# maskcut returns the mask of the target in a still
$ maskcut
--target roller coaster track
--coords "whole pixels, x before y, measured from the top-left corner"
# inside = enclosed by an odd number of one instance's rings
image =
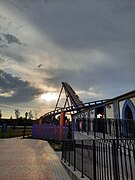
[[[72,105],[75,107],[79,105],[83,106],[83,102],[81,101],[79,97],[76,93],[68,83],[62,82],[62,86],[64,87],[67,97],[69,97],[70,100]]]
[[[106,100],[101,100],[89,102],[81,104],[75,107],[73,106],[66,107],[64,108],[60,108],[56,110],[49,112],[43,115],[45,116],[43,116],[44,118],[50,116],[57,115],[64,111],[65,112],[75,112],[76,114],[76,111],[82,110],[82,111],[90,108],[93,107],[97,106],[107,101],[109,99],[104,99]]]
[[[107,99],[101,100],[89,102],[87,103],[83,103],[80,99],[79,97],[73,89],[68,83],[64,82],[62,82],[62,88],[61,88],[59,96],[54,110],[45,114],[40,118],[44,119],[48,119],[49,118],[50,120],[50,117],[54,117],[55,115],[62,114],[60,113],[64,111],[65,113],[68,112],[72,112],[72,114],[77,113],[75,112],[82,111],[88,109],[92,107],[94,107],[103,103],[109,100]],[[64,105],[64,106],[59,108],[58,106],[61,96],[63,89],[65,90],[65,94],[66,98]],[[65,106],[68,105],[67,107]]]

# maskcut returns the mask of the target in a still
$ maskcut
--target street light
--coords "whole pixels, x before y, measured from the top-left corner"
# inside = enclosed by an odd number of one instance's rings
[[[24,139],[26,128],[26,120],[28,116],[28,112],[26,112],[25,115],[24,122],[24,126],[23,137]]]
[[[28,116],[28,112],[26,112],[25,114],[25,118],[26,120]]]

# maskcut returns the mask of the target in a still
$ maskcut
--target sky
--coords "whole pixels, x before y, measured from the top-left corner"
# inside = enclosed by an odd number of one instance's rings
[[[135,75],[135,0],[57,0],[0,0],[0,109],[4,118],[14,117],[14,111],[18,108],[22,117],[24,117],[25,112],[32,111],[36,118],[54,109],[61,87],[61,81],[68,82],[78,95],[83,102],[88,102],[100,99],[112,98],[135,89],[134,79]]]

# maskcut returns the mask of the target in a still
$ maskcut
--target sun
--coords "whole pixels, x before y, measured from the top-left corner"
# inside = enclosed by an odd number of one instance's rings
[[[49,93],[45,93],[40,96],[40,99],[43,100],[48,101],[52,101],[57,100],[57,94],[56,93],[48,92]]]

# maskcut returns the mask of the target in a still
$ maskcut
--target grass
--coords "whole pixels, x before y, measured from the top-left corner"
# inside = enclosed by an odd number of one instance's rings
[[[8,127],[6,132],[4,134],[1,129],[0,127],[0,139],[6,138],[10,138],[23,136],[23,133],[24,129],[22,128],[17,128],[13,129],[10,127]],[[48,142],[55,151],[61,151],[62,149],[62,142],[58,140],[47,140]],[[28,138],[32,138],[33,140],[32,136],[28,136],[32,134],[32,130],[30,129],[26,129],[25,134],[26,136],[27,134]]]
[[[62,142],[57,140],[48,140],[48,142],[55,151],[61,151],[62,149]]]
[[[0,138],[9,138],[23,136],[23,131],[25,130],[21,129],[12,129],[9,127],[8,127],[6,132],[4,134],[0,128]],[[26,129],[26,131],[25,135],[31,135],[31,129]]]

